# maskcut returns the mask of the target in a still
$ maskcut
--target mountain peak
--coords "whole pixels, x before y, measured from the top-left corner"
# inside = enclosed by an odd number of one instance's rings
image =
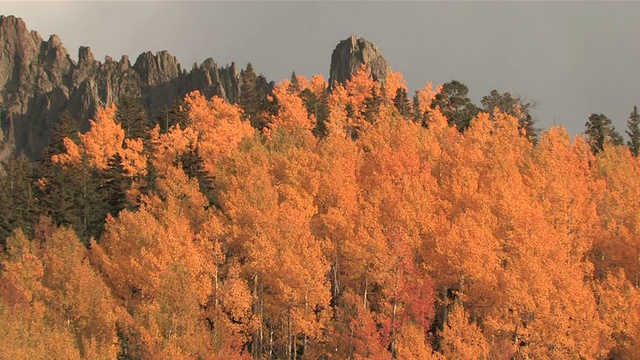
[[[364,64],[370,70],[374,79],[383,83],[387,75],[391,70],[386,60],[381,54],[377,46],[373,43],[354,34],[348,38],[339,42],[332,54],[330,71],[329,84],[332,88],[337,83],[344,84],[351,79],[353,74]]]

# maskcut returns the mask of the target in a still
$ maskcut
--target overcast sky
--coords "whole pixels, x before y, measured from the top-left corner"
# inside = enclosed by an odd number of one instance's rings
[[[45,40],[51,34],[58,34],[73,58],[77,60],[77,48],[81,45],[90,46],[96,58],[102,60],[106,54],[116,59],[127,53],[133,62],[142,51],[167,50],[178,58],[184,68],[190,69],[193,63],[212,57],[220,65],[234,61],[243,67],[249,62],[269,79],[277,81],[288,78],[293,70],[305,76],[321,73],[328,78],[331,53],[339,41],[355,34],[376,44],[393,69],[402,72],[412,92],[430,81],[439,84],[455,79],[468,85],[472,100],[476,103],[493,89],[523,96],[540,103],[535,113],[539,127],[546,128],[553,124],[564,124],[571,133],[581,133],[590,112],[605,113],[623,134],[631,108],[640,104],[640,2],[402,2],[398,1],[306,2],[253,1],[249,2],[0,2],[0,14],[22,16],[29,29],[38,31]]]

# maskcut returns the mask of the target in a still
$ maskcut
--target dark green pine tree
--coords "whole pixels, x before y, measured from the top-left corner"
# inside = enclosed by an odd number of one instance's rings
[[[413,97],[413,105],[412,110],[413,118],[414,122],[422,124],[425,127],[427,127],[426,114],[423,114],[420,108],[420,101],[418,93],[418,91],[416,91]]]
[[[621,135],[617,132],[610,119],[603,114],[594,114],[596,113],[590,115],[585,125],[586,128],[585,133],[587,136],[587,140],[593,153],[596,154],[603,150],[605,146],[609,144],[614,145],[623,145],[623,140]]]
[[[316,137],[321,138],[327,136],[327,128],[325,122],[327,119],[329,114],[328,101],[328,93],[325,89],[319,97],[308,88],[299,93],[301,97],[308,113],[309,114],[314,116],[316,120],[316,125],[312,132]]]
[[[79,135],[80,129],[79,122],[73,117],[69,111],[65,110],[60,115],[58,121],[53,123],[52,128],[52,134],[48,144],[44,149],[41,157],[43,161],[51,161],[51,156],[65,152],[67,150],[64,144],[64,139],[69,138],[75,142],[79,142]]]
[[[251,63],[248,63],[245,70],[241,70],[240,79],[241,84],[240,88],[239,103],[243,110],[245,115],[254,127],[258,127],[255,124],[257,120],[260,102],[259,95],[257,89],[257,77]]]
[[[294,70],[291,75],[289,88],[288,89],[289,92],[293,94],[298,94],[302,91],[301,86],[298,79],[297,75]]]
[[[13,209],[13,203],[9,185],[10,181],[5,174],[4,176],[0,177],[0,252],[6,248],[6,239],[13,234],[14,229],[21,226],[16,224],[16,220],[13,214],[12,207]]]
[[[164,107],[157,116],[154,123],[150,124],[152,128],[159,124],[160,128],[160,133],[166,133],[172,126],[179,125],[183,130],[189,123],[189,117],[186,105],[183,98],[177,98],[174,102]]]
[[[637,157],[640,149],[640,115],[638,112],[637,106],[634,106],[629,118],[627,122],[627,128],[626,133],[629,137],[627,144],[630,150],[635,157]]]
[[[38,182],[39,186],[35,187],[35,192],[40,202],[43,213],[51,217],[55,224],[73,226],[77,232],[81,216],[77,213],[76,198],[80,187],[76,171],[67,171],[51,160],[53,156],[65,152],[64,138],[69,138],[75,142],[79,141],[78,135],[79,125],[68,111],[64,111],[52,127],[52,135],[48,145],[43,150],[40,157],[36,162],[33,180]]]
[[[100,191],[100,176],[97,170],[89,166],[87,159],[84,157],[79,169],[79,180],[80,190],[78,193],[77,207],[82,211],[81,219],[82,221],[79,227],[79,234],[83,242],[88,246],[90,237],[99,239],[100,235],[104,229],[104,222],[106,215],[105,211],[99,211],[100,208],[104,208],[104,203],[102,194]]]
[[[191,144],[190,145],[187,151],[179,157],[178,161],[181,165],[183,170],[190,178],[194,178],[198,180],[200,192],[208,199],[210,205],[219,206],[217,202],[216,195],[214,191],[214,180],[204,168],[204,164],[203,160],[199,154],[199,149]]]
[[[411,102],[408,97],[408,91],[403,87],[399,87],[396,92],[396,94],[393,100],[394,105],[400,114],[402,116],[406,119],[411,119],[413,115],[412,112],[412,107]]]
[[[130,204],[127,198],[127,192],[132,184],[123,165],[123,158],[117,153],[109,159],[107,164],[108,166],[102,175],[102,184],[100,187],[100,191],[103,201],[105,214],[110,214],[114,217],[118,215],[120,211],[127,208]]]
[[[364,101],[364,105],[363,114],[365,120],[372,124],[376,122],[379,115],[381,105],[383,100],[378,92],[377,87],[373,86],[371,90],[370,96],[366,97]]]
[[[358,139],[359,135],[358,131],[356,127],[353,120],[356,114],[356,108],[350,100],[345,106],[346,116],[346,124],[345,128],[347,136],[354,140]]]
[[[443,115],[447,118],[450,125],[455,125],[461,133],[469,127],[472,120],[479,112],[478,107],[472,103],[468,96],[468,87],[459,81],[453,80],[450,82],[443,84],[442,91],[436,95],[431,104],[432,109],[439,107]]]
[[[115,120],[122,126],[125,131],[125,138],[141,138],[145,140],[148,139],[149,134],[149,130],[152,124],[148,119],[146,112],[139,98],[128,95],[121,95],[117,103],[117,108],[115,116]]]
[[[105,214],[98,211],[102,206],[102,200],[98,192],[99,179],[96,171],[88,166],[85,158],[78,167],[65,168],[52,161],[52,156],[66,151],[63,138],[69,138],[76,142],[79,141],[78,134],[78,124],[68,112],[62,112],[59,121],[53,124],[52,135],[49,143],[35,164],[35,172],[32,180],[40,185],[34,187],[34,191],[39,201],[42,213],[50,217],[56,224],[72,227],[87,246],[91,237],[98,237],[102,229]]]
[[[258,115],[256,125],[259,130],[269,126],[273,116],[277,115],[280,106],[277,98],[274,97],[272,92],[275,86],[275,82],[268,82],[266,78],[262,74],[257,77],[256,91],[258,95],[258,110],[257,108]]]
[[[535,143],[537,141],[538,131],[534,126],[535,122],[530,112],[537,106],[536,102],[527,101],[518,96],[513,96],[508,92],[501,94],[496,90],[492,90],[489,95],[483,97],[481,103],[483,106],[483,111],[487,112],[493,117],[495,109],[498,108],[503,113],[508,114],[517,118],[519,123],[519,127],[524,130],[525,136]]]
[[[4,170],[5,174],[0,177],[0,243],[5,246],[7,237],[12,235],[14,230],[20,228],[28,235],[32,234],[33,228],[40,214],[40,207],[37,199],[35,195],[32,181],[33,175],[33,169],[31,163],[23,154],[18,157],[10,159]]]
[[[147,159],[147,163],[146,167],[147,171],[145,176],[141,179],[140,192],[145,195],[149,195],[157,190],[157,183],[158,173],[157,169],[154,164],[153,159],[153,153],[151,153]]]
[[[261,130],[269,125],[271,120],[271,116],[277,114],[278,107],[277,99],[269,100],[267,95],[271,95],[275,84],[272,82],[268,82],[266,78],[262,75],[256,76],[256,75],[250,62],[246,69],[241,72],[240,77],[241,84],[239,100],[239,104],[243,110],[246,117],[254,128]]]

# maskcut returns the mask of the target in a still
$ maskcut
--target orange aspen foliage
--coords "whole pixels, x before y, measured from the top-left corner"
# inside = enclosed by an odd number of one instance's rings
[[[151,131],[151,136],[153,147],[153,155],[152,160],[154,165],[160,174],[165,173],[169,168],[173,167],[177,159],[183,154],[188,151],[190,146],[196,147],[198,144],[198,134],[191,126],[183,129],[178,124],[174,127],[170,128],[166,133],[160,134],[158,126]]]
[[[610,274],[600,282],[596,283],[595,288],[595,293],[597,300],[598,311],[607,329],[607,340],[606,345],[601,347],[604,350],[598,355],[608,358],[633,358],[640,350],[640,315],[637,310],[640,306],[640,291],[627,280],[623,271],[619,270],[616,274]]]
[[[8,255],[3,264],[3,270],[0,276],[0,317],[4,326],[0,333],[0,357],[5,358],[23,358],[28,357],[40,358],[101,359],[116,357],[115,336],[115,325],[110,294],[88,263],[83,258],[85,250],[73,232],[68,229],[59,229],[45,239],[44,247],[40,248],[18,231],[14,237],[8,239]],[[99,311],[97,315],[92,311]]]
[[[324,93],[327,89],[328,88],[328,84],[325,80],[322,75],[314,75],[313,77],[312,75],[308,88],[317,96],[315,97],[321,98]]]
[[[378,86],[371,75],[371,71],[367,68],[365,64],[362,64],[360,68],[356,70],[356,72],[351,79],[346,81],[345,88],[355,108],[362,108],[365,98],[371,95],[371,89]]]
[[[419,104],[420,114],[423,115],[430,111],[431,103],[435,98],[435,97],[442,89],[442,85],[440,85],[434,90],[431,81],[425,85],[425,87],[417,91],[418,98],[419,100]]]
[[[448,359],[474,360],[479,359],[489,359],[489,344],[476,324],[470,322],[467,313],[462,306],[456,305],[449,316],[449,320],[442,333],[441,347],[444,357]]]
[[[51,301],[62,309],[59,319],[60,323],[66,323],[72,330],[76,337],[82,358],[95,359],[112,358],[117,356],[117,341],[115,325],[115,306],[109,290],[89,264],[85,248],[72,230],[65,228],[59,228],[45,239],[42,256],[42,261],[46,270],[43,277],[42,282],[51,292]]]
[[[240,353],[240,346],[243,341],[239,329],[235,329],[236,335],[220,333],[224,328],[231,332],[234,327],[216,305],[221,292],[218,288],[217,264],[220,258],[216,253],[216,225],[208,220],[205,211],[206,199],[199,193],[196,179],[189,180],[183,171],[171,167],[169,172],[158,180],[158,196],[151,196],[137,212],[122,211],[118,219],[109,219],[106,230],[99,244],[92,244],[92,254],[94,261],[107,276],[107,282],[127,312],[122,315],[120,320],[132,334],[137,334],[142,358],[152,358],[159,356],[197,357],[211,354]],[[211,328],[206,319],[216,325]]]
[[[291,83],[288,79],[276,85],[273,90],[273,94],[278,104],[278,112],[268,128],[272,131],[279,127],[282,127],[290,131],[297,127],[307,130],[309,134],[316,124],[309,117],[306,108],[298,94],[293,93],[289,90]],[[306,85],[307,81],[303,76],[298,76],[301,86]]]
[[[216,165],[220,158],[230,156],[232,152],[238,145],[244,137],[253,135],[254,131],[248,122],[241,120],[242,112],[239,106],[229,104],[220,98],[214,96],[209,102],[197,90],[188,94],[185,98],[188,108],[189,118],[191,122],[191,126],[198,135],[198,147],[201,155],[204,161],[204,167],[207,172],[213,176],[216,172]]]
[[[640,352],[639,278],[640,274],[640,163],[626,148],[609,146],[594,156],[582,135],[573,139],[563,128],[551,127],[534,146],[519,128],[518,119],[505,113],[478,114],[464,133],[457,130],[439,110],[429,108],[438,90],[428,84],[416,94],[422,122],[405,121],[392,102],[398,88],[406,86],[400,73],[390,73],[384,85],[376,83],[362,66],[350,81],[329,90],[323,77],[297,78],[301,94],[286,79],[273,90],[273,99],[279,107],[264,135],[253,130],[238,106],[194,92],[186,96],[189,124],[151,132],[151,152],[140,139],[125,139],[111,107],[99,110],[91,129],[76,144],[65,138],[66,152],[55,156],[54,161],[71,166],[86,164],[103,170],[109,157],[120,153],[131,176],[144,174],[148,155],[157,171],[153,191],[141,198],[139,209],[122,211],[117,219],[108,217],[104,233],[85,250],[71,230],[40,222],[31,240],[20,231],[8,238],[0,262],[0,358],[113,358],[124,355],[143,359],[168,358],[245,359],[250,358],[319,359],[585,359],[632,358]],[[213,177],[204,196],[201,182],[187,169],[183,155],[197,148],[207,174]],[[317,138],[311,134],[316,118],[306,112],[309,105],[326,118],[327,133]]]
[[[408,86],[404,80],[402,74],[399,72],[392,71],[388,73],[386,78],[384,82],[384,86],[382,90],[384,90],[382,96],[388,101],[392,101],[395,96],[398,89],[401,88],[408,90]]]
[[[124,129],[115,120],[116,105],[98,109],[95,120],[90,120],[90,130],[84,134],[79,134],[80,142],[79,146],[75,144],[69,139],[65,139],[64,143],[67,149],[66,153],[53,156],[52,161],[67,165],[79,165],[83,156],[88,158],[90,165],[100,170],[105,170],[108,166],[108,160],[118,153],[121,157],[124,169],[130,177],[142,176],[146,174],[146,165],[147,157],[143,153],[143,143],[141,139],[125,139]]]
[[[328,132],[344,137],[346,137],[346,129],[350,121],[347,116],[347,106],[353,107],[354,105],[350,100],[346,88],[341,84],[337,84],[332,90],[329,96],[328,102],[329,114],[327,121],[326,121]]]
[[[640,216],[637,211],[640,205],[640,162],[630,154],[627,148],[619,147],[607,147],[606,150],[597,155],[595,161],[597,175],[603,185],[600,198],[598,202],[598,212],[603,222],[601,234],[594,236],[594,242],[591,257],[596,267],[596,276],[604,277],[609,272],[616,272],[618,267],[623,268],[627,278],[637,286],[640,284],[640,234]]]
[[[316,160],[311,153],[290,143],[293,134],[277,131],[269,144],[271,151],[267,152],[263,144],[252,142],[250,146],[235,156],[231,165],[236,169],[234,178],[222,179],[222,205],[231,218],[236,252],[241,258],[246,258],[245,276],[252,285],[254,298],[253,315],[257,321],[253,344],[262,343],[266,340],[258,334],[264,333],[266,324],[277,335],[274,345],[289,355],[295,350],[298,334],[302,337],[302,345],[317,342],[321,336],[329,300],[329,288],[324,275],[329,271],[319,242],[311,232],[309,225],[315,211],[313,200],[318,185],[313,167]]]
[[[435,360],[444,358],[440,354],[434,351],[427,340],[423,329],[413,324],[410,323],[403,326],[398,332],[397,351],[396,356],[398,359],[417,360]]]

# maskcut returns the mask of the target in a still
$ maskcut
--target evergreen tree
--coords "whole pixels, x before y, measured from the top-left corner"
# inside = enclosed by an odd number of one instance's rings
[[[259,107],[259,96],[257,90],[257,77],[254,71],[251,63],[248,63],[245,70],[241,71],[240,78],[241,85],[240,90],[239,103],[243,110],[245,115],[253,126],[257,119]]]
[[[291,75],[289,88],[288,91],[294,94],[299,94],[302,90],[296,73],[293,71]]]
[[[98,239],[104,228],[104,221],[107,214],[103,211],[98,211],[104,204],[102,195],[99,191],[100,178],[97,170],[90,167],[85,157],[79,169],[80,186],[81,184],[78,200],[76,201],[77,205],[82,211],[81,218],[82,222],[79,228],[79,235],[82,241],[88,246],[91,237]]]
[[[187,111],[185,102],[182,98],[178,98],[169,105],[165,106],[156,117],[155,123],[153,123],[151,127],[155,127],[156,124],[160,126],[160,132],[165,133],[172,127],[179,124],[180,128],[184,129],[188,125],[189,121],[188,111]]]
[[[261,130],[269,124],[274,116],[278,113],[279,106],[277,98],[273,97],[273,90],[275,86],[275,82],[268,82],[266,78],[262,74],[257,77],[256,90],[258,98],[258,105],[257,112],[258,114],[256,120],[252,125],[257,129]]]
[[[115,120],[120,124],[125,131],[125,138],[137,138],[148,139],[148,131],[151,124],[148,119],[146,112],[139,99],[129,95],[122,95],[117,102],[117,108],[115,116]]]
[[[408,119],[411,118],[412,114],[411,102],[409,101],[407,90],[403,87],[399,87],[396,92],[394,99],[393,98],[394,105],[402,116]]]
[[[627,128],[626,133],[629,137],[628,145],[630,150],[635,157],[637,157],[640,149],[640,115],[638,112],[637,106],[634,106],[629,118],[627,122]]]
[[[308,88],[299,93],[307,110],[308,114],[314,115],[316,121],[316,125],[312,132],[317,137],[323,137],[327,135],[327,130],[325,122],[329,115],[328,100],[328,94],[325,90],[319,97]]]
[[[108,160],[108,167],[102,176],[102,185],[100,188],[105,208],[105,212],[115,217],[122,210],[128,207],[129,203],[127,197],[127,190],[130,188],[131,182],[123,165],[123,160],[119,153],[117,153]]]
[[[78,134],[79,128],[78,124],[68,111],[64,111],[52,127],[52,135],[48,145],[44,148],[40,157],[35,164],[35,172],[33,180],[38,182],[39,186],[35,188],[35,192],[40,202],[43,212],[52,218],[57,225],[62,224],[72,226],[76,229],[80,221],[74,212],[77,208],[75,202],[78,188],[76,172],[63,170],[57,163],[52,162],[52,156],[67,152],[64,143],[65,138],[71,139],[75,142],[79,141]]]
[[[528,102],[520,97],[518,96],[513,96],[508,92],[501,94],[496,90],[492,90],[489,95],[483,97],[481,101],[483,106],[483,110],[493,116],[496,107],[500,110],[500,112],[508,114],[517,118],[519,123],[520,128],[524,130],[526,135],[530,140],[535,141],[538,131],[534,126],[535,121],[531,114],[531,110],[535,108],[537,104],[534,102]]]
[[[0,177],[0,244],[4,247],[6,238],[11,235],[15,229],[22,229],[24,233],[31,234],[34,226],[40,214],[40,207],[32,185],[32,166],[28,159],[23,155],[10,159],[4,170],[6,175]]]
[[[80,130],[79,123],[71,114],[67,109],[60,114],[58,121],[52,124],[52,135],[47,147],[44,149],[41,157],[43,161],[51,161],[51,156],[65,152],[67,150],[64,144],[64,139],[69,138],[75,142],[79,141],[78,134]]]
[[[444,84],[441,92],[437,94],[430,107],[434,109],[438,106],[443,114],[448,120],[450,125],[454,125],[462,132],[468,128],[473,118],[478,114],[479,110],[477,106],[472,103],[468,96],[468,87],[459,81],[454,80]]]
[[[587,135],[589,144],[593,153],[596,154],[604,149],[605,145],[609,144],[616,145],[622,145],[623,141],[621,135],[617,132],[610,119],[603,114],[594,114],[596,113],[590,115],[588,120],[585,125],[586,127],[585,134]]]
[[[427,123],[424,119],[424,115],[421,110],[420,107],[420,100],[419,96],[418,91],[416,91],[413,97],[413,106],[412,108],[413,112],[413,116],[414,122],[419,123],[426,127]]]
[[[198,180],[200,192],[208,199],[211,205],[217,205],[215,201],[215,197],[213,179],[204,168],[204,163],[202,158],[199,154],[198,148],[190,144],[188,151],[181,155],[178,160],[181,165],[184,172],[191,178],[195,178]]]
[[[366,120],[371,123],[375,123],[379,114],[380,108],[382,102],[382,98],[378,92],[377,87],[373,86],[371,89],[371,93],[369,97],[365,98],[364,105],[363,115]]]
[[[246,117],[247,117],[254,128],[261,130],[268,125],[273,115],[277,114],[278,106],[276,99],[269,100],[268,95],[271,95],[274,86],[274,82],[268,82],[266,78],[262,75],[257,76],[254,71],[250,62],[246,69],[242,71],[240,76],[241,86],[239,100],[239,104],[242,108]]]

